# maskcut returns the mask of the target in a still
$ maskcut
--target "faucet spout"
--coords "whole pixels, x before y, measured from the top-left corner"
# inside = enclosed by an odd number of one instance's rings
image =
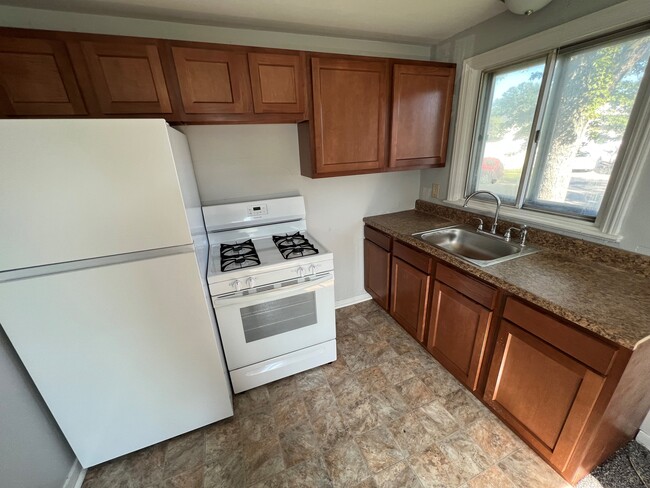
[[[497,229],[498,219],[501,203],[499,196],[489,191],[484,190],[480,190],[474,192],[467,197],[462,207],[466,207],[471,199],[475,196],[481,194],[486,194],[492,196],[496,202],[496,206],[493,224],[492,224],[490,232],[491,234],[495,234]]]

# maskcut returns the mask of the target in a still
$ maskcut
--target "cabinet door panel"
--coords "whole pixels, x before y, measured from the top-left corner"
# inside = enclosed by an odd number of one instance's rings
[[[0,37],[0,114],[7,116],[42,116],[83,115],[87,113],[64,43],[55,40],[18,38]]]
[[[172,47],[172,53],[178,79],[184,111],[188,114],[237,114],[252,113],[250,82],[246,57],[244,53],[197,48]]]
[[[402,327],[421,343],[424,339],[426,314],[428,307],[430,276],[398,258],[393,257],[392,263],[391,296],[390,313]]]
[[[453,92],[454,72],[453,68],[395,64],[393,74],[393,106],[392,117],[390,167],[444,166]]]
[[[367,239],[364,239],[364,282],[366,291],[370,294],[381,307],[388,311],[389,305],[390,267],[390,253],[375,244]]]
[[[429,327],[427,348],[436,358],[471,390],[475,390],[477,386],[479,369],[485,351],[488,329],[491,318],[492,312],[449,287],[438,281],[434,281],[434,286],[431,317]]]
[[[94,91],[97,97],[102,113],[110,115],[125,114],[165,114],[173,112],[161,62],[158,45],[154,43],[108,42],[98,42],[82,41],[81,45]]]
[[[305,74],[304,57],[303,53],[294,55],[259,53],[249,53],[248,58],[250,73],[254,107],[256,113],[303,113],[305,109]]]
[[[502,321],[484,399],[491,406],[543,456],[560,469],[564,468],[580,435],[604,382],[604,378],[593,372],[577,361],[507,321]]]
[[[387,75],[388,66],[387,61],[362,61],[321,58],[312,58],[313,101],[314,109],[313,115],[316,165],[317,174],[378,169],[385,165],[386,153]]]

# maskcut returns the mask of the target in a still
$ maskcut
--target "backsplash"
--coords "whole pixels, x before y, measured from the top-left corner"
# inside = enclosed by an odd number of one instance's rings
[[[650,256],[640,254],[611,247],[542,230],[529,226],[527,242],[541,247],[612,267],[650,278]],[[415,209],[422,212],[438,215],[456,222],[463,223],[474,226],[476,222],[474,213],[418,199],[415,205]],[[497,231],[502,234],[510,227],[519,225],[509,221],[500,220]]]

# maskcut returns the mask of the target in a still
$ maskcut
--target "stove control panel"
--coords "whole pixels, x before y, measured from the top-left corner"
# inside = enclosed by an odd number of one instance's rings
[[[268,209],[267,204],[261,203],[255,204],[249,204],[247,208],[247,213],[249,217],[257,218],[261,218],[263,216],[268,215]]]

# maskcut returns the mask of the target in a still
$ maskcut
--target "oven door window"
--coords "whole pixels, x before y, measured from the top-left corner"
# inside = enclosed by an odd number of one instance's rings
[[[250,343],[259,340],[312,325],[317,324],[316,295],[314,291],[262,303],[243,308],[240,311],[246,343]]]

